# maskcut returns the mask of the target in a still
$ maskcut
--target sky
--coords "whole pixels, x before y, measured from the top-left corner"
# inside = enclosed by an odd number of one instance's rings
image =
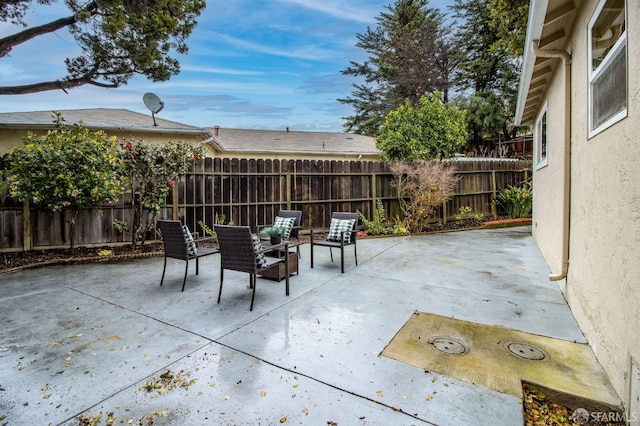
[[[340,74],[352,60],[363,62],[366,53],[356,46],[356,35],[376,26],[376,19],[394,0],[210,0],[198,20],[198,25],[188,40],[189,54],[173,56],[181,63],[181,72],[166,82],[154,83],[142,76],[137,76],[126,85],[116,89],[105,89],[87,85],[68,91],[50,91],[33,94],[0,96],[0,112],[42,111],[87,108],[107,108],[126,109],[151,115],[142,100],[144,93],[153,92],[165,103],[157,117],[199,127],[212,127],[279,130],[287,127],[299,131],[344,131],[344,117],[352,114],[351,108],[336,100],[350,96],[355,78]],[[0,85],[7,86],[54,80],[65,75],[64,58],[79,50],[68,30],[62,29],[53,34],[37,38],[13,49],[9,57],[0,58]],[[37,6],[28,19],[29,24],[39,24],[68,15],[68,10],[59,6]],[[430,0],[429,6],[450,15],[448,7],[454,0]],[[13,33],[20,28],[0,22],[0,38]]]

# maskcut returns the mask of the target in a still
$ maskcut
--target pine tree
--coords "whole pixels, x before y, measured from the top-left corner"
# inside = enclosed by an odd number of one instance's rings
[[[358,34],[356,46],[367,52],[369,58],[363,63],[351,61],[350,66],[343,70],[343,74],[358,78],[360,82],[353,84],[354,89],[349,97],[338,100],[353,107],[354,115],[346,117],[345,130],[373,136],[378,134],[388,112],[402,106],[406,100],[415,106],[424,95],[439,91],[443,92],[446,101],[450,84],[449,78],[455,63],[451,59],[452,41],[443,25],[444,15],[437,10],[427,7],[429,0],[397,0],[393,6],[389,6],[377,18],[377,28],[368,28],[364,34]]]

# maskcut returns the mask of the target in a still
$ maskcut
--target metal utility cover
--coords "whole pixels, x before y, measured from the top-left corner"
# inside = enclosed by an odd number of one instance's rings
[[[613,393],[602,368],[588,345],[526,333],[504,327],[479,324],[422,312],[415,312],[382,352],[383,356],[431,371],[518,397],[522,395],[521,380],[537,383],[563,392],[615,405],[620,401]],[[467,348],[463,354],[450,354],[433,344],[445,337]],[[529,360],[522,356],[523,351],[532,353]],[[511,349],[516,349],[517,356]]]

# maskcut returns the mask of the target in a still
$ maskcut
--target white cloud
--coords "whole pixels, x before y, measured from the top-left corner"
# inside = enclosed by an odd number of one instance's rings
[[[305,45],[296,47],[292,49],[277,48],[271,45],[257,43],[225,34],[217,34],[221,39],[227,43],[239,48],[245,49],[249,51],[295,59],[316,60],[318,61],[328,59],[335,55],[332,51],[311,45]]]
[[[276,0],[282,3],[291,3],[299,6],[326,14],[333,17],[363,23],[371,23],[375,21],[374,17],[381,11],[366,5],[352,6],[343,0]]]
[[[184,62],[181,66],[181,71],[198,72],[202,73],[215,74],[231,75],[240,76],[256,76],[263,75],[265,72],[243,70],[237,69],[223,68],[203,66],[185,65],[184,66]]]

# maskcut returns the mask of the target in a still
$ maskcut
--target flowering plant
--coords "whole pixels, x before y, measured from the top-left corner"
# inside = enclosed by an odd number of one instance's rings
[[[498,193],[497,198],[498,203],[502,206],[511,218],[525,218],[530,216],[532,208],[532,200],[533,202],[531,184],[528,183],[522,186],[511,186],[504,188]]]
[[[122,145],[121,159],[123,166],[123,172],[128,182],[129,191],[132,195],[132,202],[134,211],[133,228],[133,245],[144,244],[147,233],[153,229],[153,219],[159,215],[161,207],[166,203],[167,198],[175,186],[179,176],[187,172],[193,161],[204,155],[203,148],[180,142],[171,142],[162,146],[152,145],[144,143],[140,140],[125,140]]]

